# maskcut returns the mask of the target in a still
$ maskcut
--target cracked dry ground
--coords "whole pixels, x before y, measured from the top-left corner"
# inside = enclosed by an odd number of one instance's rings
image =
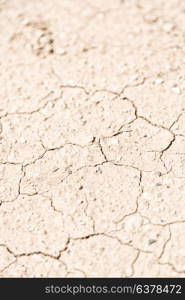
[[[0,234],[0,277],[7,277],[185,277],[185,113],[185,0],[127,0],[123,1],[117,0],[0,0],[0,24],[1,28],[0,51]]]

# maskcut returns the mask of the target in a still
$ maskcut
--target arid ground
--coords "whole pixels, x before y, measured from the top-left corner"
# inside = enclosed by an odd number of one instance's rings
[[[16,0],[0,0],[0,205],[0,277],[185,277],[185,0],[179,0]]]

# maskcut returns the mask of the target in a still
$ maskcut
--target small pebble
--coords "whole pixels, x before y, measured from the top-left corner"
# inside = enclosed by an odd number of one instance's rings
[[[173,87],[172,90],[172,92],[178,95],[182,94],[181,93],[181,89],[178,87]]]
[[[154,81],[155,84],[159,84],[163,83],[163,79],[158,77],[158,79],[157,77]]]
[[[168,33],[172,31],[174,29],[174,25],[170,23],[165,23],[163,27],[163,30]]]
[[[61,55],[65,55],[66,53],[66,52],[64,48],[60,48],[57,50],[57,54]]]
[[[145,22],[149,24],[151,24],[157,22],[158,18],[158,16],[151,14],[147,14],[149,15],[145,15],[144,18]]]
[[[148,244],[151,245],[157,242],[155,239],[149,239]]]
[[[20,141],[21,143],[25,143],[26,141],[27,140],[23,137],[20,137]]]
[[[96,170],[96,173],[98,173],[102,174],[102,171],[100,167],[99,166]]]

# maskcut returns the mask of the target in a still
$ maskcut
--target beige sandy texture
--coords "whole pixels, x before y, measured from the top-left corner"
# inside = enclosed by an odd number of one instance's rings
[[[16,0],[0,0],[0,26],[1,30],[0,45],[0,277],[7,277],[144,277],[185,277],[185,52],[185,0],[179,0]]]

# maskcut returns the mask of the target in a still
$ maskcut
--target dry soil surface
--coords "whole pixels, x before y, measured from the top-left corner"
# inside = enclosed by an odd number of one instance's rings
[[[0,277],[7,277],[162,277],[185,277],[185,54],[185,0],[49,0],[0,0],[0,199]]]

